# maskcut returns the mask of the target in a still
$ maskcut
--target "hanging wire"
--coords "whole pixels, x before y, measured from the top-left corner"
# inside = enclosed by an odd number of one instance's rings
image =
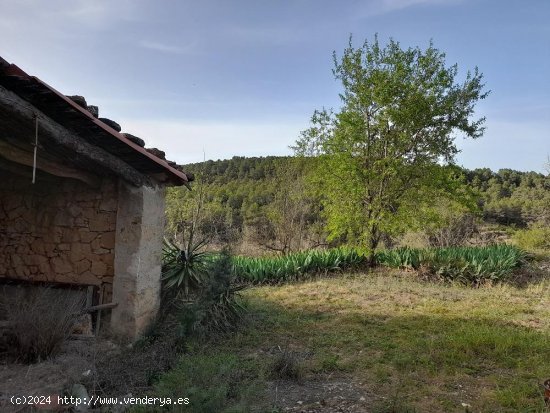
[[[35,182],[36,176],[36,168],[37,156],[38,136],[38,117],[39,116],[35,115],[35,135],[34,152],[33,163],[32,184],[36,183]]]

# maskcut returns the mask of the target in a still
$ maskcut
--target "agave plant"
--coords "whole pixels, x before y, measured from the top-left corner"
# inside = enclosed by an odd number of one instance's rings
[[[526,254],[516,247],[508,245],[494,245],[481,247],[454,247],[419,249],[402,248],[386,251],[382,251],[377,254],[377,263],[391,267],[406,269],[418,269],[421,264],[434,275],[444,280],[452,280],[477,285],[485,281],[503,281],[513,273],[514,269],[520,266],[525,262]]]
[[[244,309],[239,298],[239,292],[244,289],[247,285],[236,283],[231,272],[231,258],[225,251],[220,254],[213,255],[204,264],[205,270],[201,278],[197,280],[198,286],[194,291],[193,297],[187,299],[173,300],[172,304],[176,310],[176,314],[179,321],[179,332],[182,337],[193,335],[210,335],[228,332],[233,329],[241,318]]]
[[[181,249],[166,238],[164,240],[162,262],[163,260],[162,273],[162,279],[166,290],[176,289],[187,297],[189,296],[190,292],[196,290],[201,284],[204,277],[207,271],[207,267],[211,254],[205,251],[206,240],[202,240],[196,243],[189,242],[185,248]]]
[[[239,279],[245,282],[258,283],[278,283],[288,281],[308,278],[319,274],[323,274],[355,268],[365,262],[365,256],[353,249],[345,248],[337,248],[329,250],[316,250],[304,251],[277,257],[264,257],[258,258],[238,256],[233,258],[232,265],[232,272]]]

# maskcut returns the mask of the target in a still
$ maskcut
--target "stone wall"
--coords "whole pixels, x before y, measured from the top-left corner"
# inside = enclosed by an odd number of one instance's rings
[[[118,192],[116,179],[102,181],[101,188],[92,188],[76,180],[39,175],[34,185],[27,179],[0,170],[0,277],[40,281],[47,281],[91,285],[112,284],[114,273],[114,253]]]

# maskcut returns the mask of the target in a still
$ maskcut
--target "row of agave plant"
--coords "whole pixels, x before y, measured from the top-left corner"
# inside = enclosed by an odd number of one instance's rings
[[[478,284],[484,281],[503,281],[510,277],[516,269],[526,261],[527,254],[513,245],[493,245],[480,247],[456,247],[419,249],[401,248],[380,251],[376,255],[376,263],[387,267],[403,269],[420,270],[426,274],[445,280],[462,282],[466,284]],[[234,257],[232,269],[235,275],[244,282],[259,283],[275,283],[307,278],[315,275],[359,268],[367,265],[367,255],[359,250],[347,248],[337,248],[339,249],[306,251],[279,257],[252,258],[248,257]]]
[[[277,283],[307,278],[316,275],[325,275],[331,272],[353,269],[362,266],[365,262],[366,256],[357,250],[349,248],[337,248],[326,250],[312,250],[299,252],[283,256],[254,258],[242,256],[233,257],[232,264],[232,272],[241,280],[252,283]]]
[[[393,268],[419,270],[426,274],[446,280],[458,281],[468,284],[477,284],[484,281],[505,281],[514,271],[526,261],[526,254],[516,247],[508,245],[494,245],[481,247],[456,247],[419,249],[401,248],[380,251],[376,255],[376,264]],[[237,256],[231,257],[230,266],[231,277],[236,282],[244,284],[259,284],[278,283],[306,279],[314,276],[360,268],[367,265],[367,254],[357,249],[349,248],[336,248],[327,250],[311,250],[294,253],[283,256],[267,257],[253,257]],[[165,248],[165,257],[170,265],[165,265],[165,285],[179,287],[186,291],[190,285],[199,285],[208,265],[218,259],[219,254],[209,254],[198,251],[180,251],[174,246]],[[175,255],[180,258],[174,260]]]
[[[516,246],[501,244],[481,247],[454,247],[417,249],[403,248],[382,251],[377,254],[377,263],[394,268],[418,270],[444,280],[457,281],[469,284],[478,284],[485,281],[503,281],[509,278],[517,268],[524,264],[527,258],[527,254]]]

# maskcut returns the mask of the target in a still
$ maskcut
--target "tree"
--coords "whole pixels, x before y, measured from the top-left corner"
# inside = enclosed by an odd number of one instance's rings
[[[376,35],[373,43],[365,41],[360,48],[354,48],[351,39],[341,58],[333,54],[334,64],[333,75],[342,83],[343,91],[340,95],[342,106],[337,113],[324,109],[313,113],[311,127],[303,132],[294,149],[298,155],[318,157],[317,181],[325,195],[324,205],[330,236],[335,239],[342,237],[366,245],[370,252],[371,264],[382,234],[394,231],[404,222],[410,221],[411,214],[422,211],[422,201],[443,196],[456,196],[461,190],[455,168],[444,168],[442,164],[452,164],[458,150],[454,142],[457,132],[474,139],[483,135],[485,118],[471,120],[476,102],[489,94],[483,91],[482,74],[476,69],[467,73],[462,83],[456,83],[457,65],[445,67],[445,54],[434,48],[432,42],[424,52],[419,47],[402,49],[398,42],[391,40],[382,48]]]
[[[281,158],[275,165],[273,180],[273,199],[262,210],[251,224],[253,241],[268,250],[278,252],[284,255],[300,250],[306,246],[314,247],[319,245],[315,237],[316,233],[314,226],[315,215],[314,200],[309,197],[306,190],[304,180],[304,170],[308,166],[301,158]]]

